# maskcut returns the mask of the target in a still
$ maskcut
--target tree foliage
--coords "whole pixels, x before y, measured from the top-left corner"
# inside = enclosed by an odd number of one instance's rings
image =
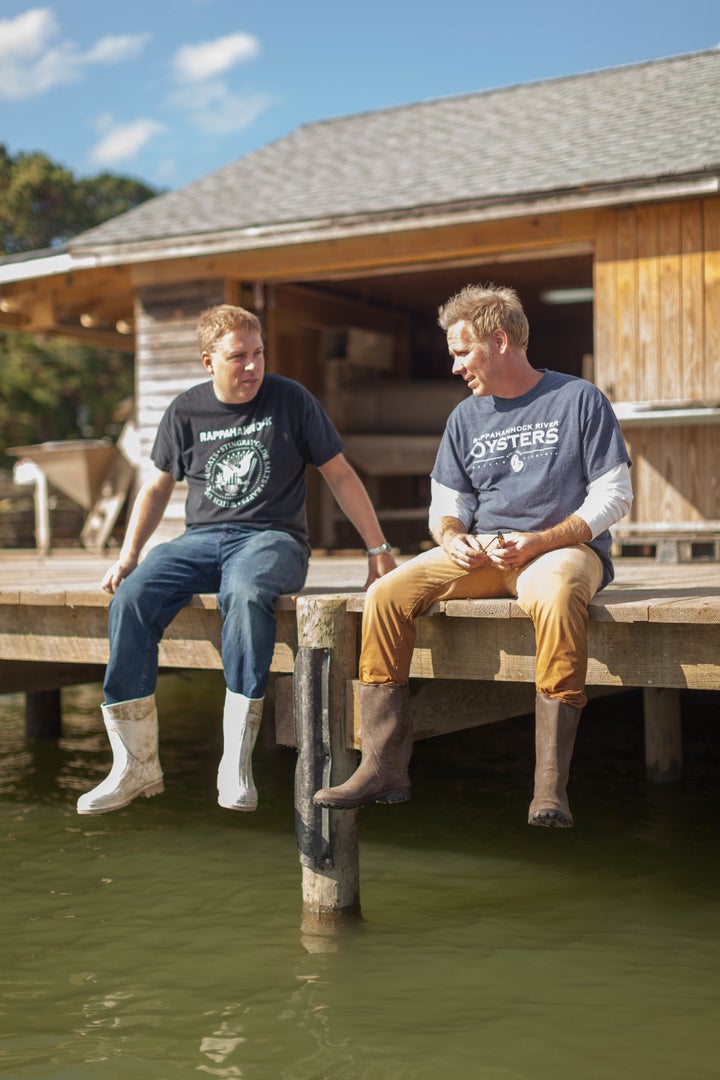
[[[12,468],[12,460],[3,453],[8,447],[63,439],[112,435],[118,431],[117,419],[123,403],[133,392],[132,359],[125,353],[85,345],[71,338],[35,338],[26,334],[0,332],[0,468]],[[39,152],[11,154],[0,143],[0,252],[9,255],[56,246],[73,236],[124,212],[158,193],[136,179],[104,173],[92,178],[76,179],[70,171]]]
[[[119,432],[123,418],[123,406],[134,392],[132,363],[127,355],[116,351],[87,346],[67,338],[40,340],[24,334],[0,334],[0,458],[4,467],[12,467],[13,459],[4,455],[8,447],[72,438],[114,436]]]
[[[71,171],[39,152],[21,152],[12,157],[4,145],[0,143],[0,250],[6,254],[53,247],[84,231],[126,211],[159,193],[139,180],[104,172],[94,177],[76,179]]]

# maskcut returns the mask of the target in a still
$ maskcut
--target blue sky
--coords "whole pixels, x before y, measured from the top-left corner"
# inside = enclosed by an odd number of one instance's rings
[[[609,0],[596,4],[567,0],[492,0],[355,0],[254,0],[127,0],[107,5],[94,0],[54,0],[43,6],[15,0],[0,0],[0,138],[11,154],[38,149],[82,177],[105,171],[137,177],[159,188],[178,188],[314,120],[644,61],[720,45],[720,4],[714,0]]]

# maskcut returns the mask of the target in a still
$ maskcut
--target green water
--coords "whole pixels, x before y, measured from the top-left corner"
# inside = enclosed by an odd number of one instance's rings
[[[645,785],[639,697],[627,694],[589,707],[580,730],[571,790],[577,828],[569,832],[527,828],[523,816],[527,805],[532,733],[527,717],[419,745],[413,762],[414,802],[361,811],[362,917],[332,934],[302,923],[299,869],[293,833],[293,752],[262,744],[255,753],[261,807],[251,816],[222,811],[213,801],[222,687],[215,676],[166,677],[159,690],[166,793],[110,815],[82,819],[73,812],[76,796],[106,774],[109,755],[97,708],[98,686],[64,691],[65,735],[59,743],[24,738],[23,699],[0,697],[0,839],[2,843],[2,961],[0,965],[0,1077],[153,1080],[202,1076],[256,1080],[616,1080],[709,1080],[720,1076],[720,879],[717,830],[720,763],[715,696],[685,695],[685,781],[671,789]]]

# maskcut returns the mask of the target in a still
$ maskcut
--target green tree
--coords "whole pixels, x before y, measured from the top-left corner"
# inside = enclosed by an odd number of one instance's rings
[[[119,417],[122,405],[133,393],[133,371],[127,353],[87,346],[65,337],[41,341],[29,335],[0,333],[0,461],[7,469],[12,467],[13,459],[4,455],[8,447],[70,438],[114,436],[122,426]]]
[[[0,332],[0,468],[11,468],[13,463],[4,453],[8,447],[62,439],[111,435],[118,431],[116,419],[121,403],[133,393],[132,361],[126,353],[84,345],[71,338],[35,338],[26,334]],[[76,179],[68,169],[38,152],[21,152],[12,157],[0,143],[0,252],[9,255],[56,246],[80,232],[93,227],[158,194],[153,188],[130,178],[104,173],[92,178]]]
[[[139,181],[131,178],[105,173],[89,178],[76,179],[71,171],[39,152],[21,152],[12,157],[4,145],[0,143],[0,250],[6,254],[53,247],[84,231],[126,211],[156,195],[158,191]]]

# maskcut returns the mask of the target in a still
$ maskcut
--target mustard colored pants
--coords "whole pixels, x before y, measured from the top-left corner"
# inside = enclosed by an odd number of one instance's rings
[[[514,597],[533,621],[536,646],[535,678],[537,692],[581,709],[586,702],[588,604],[602,583],[602,564],[596,553],[584,544],[546,552],[518,570],[506,571],[487,565],[469,572],[463,571],[439,547],[420,554],[373,583],[365,598],[359,678],[364,683],[407,683],[416,633],[414,620],[437,601],[473,598]]]

